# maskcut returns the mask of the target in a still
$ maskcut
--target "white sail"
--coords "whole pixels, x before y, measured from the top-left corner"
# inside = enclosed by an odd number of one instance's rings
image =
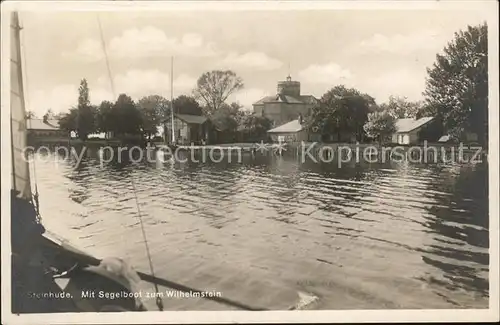
[[[21,60],[20,33],[19,17],[16,11],[11,14],[11,58],[10,62],[11,76],[11,138],[12,160],[12,189],[19,191],[22,198],[31,199],[31,189],[29,171],[29,164],[24,155],[27,142],[26,113],[25,107]]]

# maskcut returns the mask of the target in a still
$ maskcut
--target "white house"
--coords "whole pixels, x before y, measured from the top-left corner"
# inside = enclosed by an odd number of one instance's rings
[[[307,131],[303,124],[300,116],[299,115],[299,119],[294,120],[279,126],[275,128],[268,131],[267,132],[270,136],[273,142],[295,143],[303,141],[307,141],[308,136]]]
[[[419,142],[419,133],[422,127],[426,125],[434,119],[433,117],[423,117],[419,119],[407,118],[397,119],[395,124],[396,128],[396,132],[392,136],[392,143],[395,143],[405,145],[414,144]]]

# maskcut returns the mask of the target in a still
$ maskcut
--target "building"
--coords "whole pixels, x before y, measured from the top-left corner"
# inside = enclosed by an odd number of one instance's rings
[[[238,141],[238,127],[235,128],[230,119],[208,119],[207,123],[205,124],[205,128],[207,136],[205,140],[207,144],[237,143]]]
[[[419,134],[423,127],[431,122],[435,118],[431,117],[423,117],[419,119],[407,118],[397,119],[395,124],[396,128],[396,132],[392,136],[392,143],[404,145],[414,144],[420,142],[420,138]]]
[[[298,143],[308,140],[308,134],[307,130],[304,125],[300,114],[298,119],[294,120],[267,131],[273,142],[290,143]]]
[[[28,138],[30,139],[42,140],[67,139],[69,135],[65,131],[60,129],[59,124],[59,120],[55,119],[33,119],[29,118],[31,119],[27,119],[27,124]]]
[[[208,119],[204,116],[197,115],[179,114],[174,114],[174,121],[175,135],[176,143],[182,145],[199,144],[207,138],[207,133],[208,131],[205,125]],[[167,122],[167,133],[169,136],[168,140],[170,143],[172,138],[171,133],[171,124]]]
[[[313,107],[318,103],[318,99],[311,95],[301,95],[300,85],[300,81],[293,81],[289,75],[285,81],[279,81],[277,87],[277,94],[273,96],[266,96],[253,104],[253,109],[255,114],[269,118],[273,122],[276,127],[297,119],[299,115],[306,116],[310,114]]]

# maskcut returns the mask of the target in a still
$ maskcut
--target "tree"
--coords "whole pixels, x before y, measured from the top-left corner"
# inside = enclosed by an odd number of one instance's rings
[[[205,113],[210,116],[216,112],[227,99],[230,95],[244,87],[242,79],[236,75],[233,71],[229,70],[222,71],[220,70],[215,70],[203,73],[197,81],[197,85],[193,92],[196,99],[200,100],[204,103]]]
[[[54,119],[55,117],[55,115],[52,109],[50,108],[49,108],[44,115],[44,118],[47,119]]]
[[[219,110],[221,110],[225,112],[225,114],[232,116],[232,118],[236,121],[239,126],[245,116],[245,111],[242,110],[243,106],[238,103],[234,102],[233,102],[229,105],[225,103],[224,102],[221,106]]]
[[[218,128],[223,131],[224,130],[234,131],[236,130],[238,126],[238,122],[235,114],[229,110],[223,108],[218,110],[211,116],[211,120],[215,123]]]
[[[444,54],[438,54],[432,68],[428,69],[428,76],[424,93],[428,104],[426,108],[428,113],[432,114],[442,120],[446,131],[456,138],[462,137],[465,132],[477,133],[480,143],[486,144],[488,137],[488,54],[487,23],[473,27],[469,25],[466,30],[455,33],[455,37],[444,49]]]
[[[376,139],[380,142],[384,141],[386,138],[396,132],[395,119],[389,112],[385,111],[379,112],[378,110],[377,112],[368,113],[368,120],[364,126],[364,130],[369,137]]]
[[[261,140],[266,140],[267,136],[267,132],[272,126],[272,121],[266,117],[260,116],[253,114],[248,114],[250,115],[245,115],[242,119],[240,126],[241,133],[244,140],[248,142],[257,142]]]
[[[175,113],[181,114],[196,115],[202,115],[203,113],[202,109],[198,102],[197,102],[195,98],[191,97],[191,96],[182,95],[173,100],[173,104]]]
[[[364,133],[363,126],[367,120],[367,115],[376,108],[375,100],[371,96],[364,94],[353,88],[349,89],[342,85],[333,88],[324,94],[320,100],[319,105],[313,108],[308,122],[308,126],[318,130],[324,136],[328,136],[336,134],[339,140],[344,133],[354,134],[358,140],[362,140]]]
[[[240,117],[240,111],[236,109],[237,104],[235,105],[224,104],[210,116],[210,120],[219,132],[219,141],[224,142],[231,142],[236,141],[237,134],[237,130],[239,125]]]
[[[77,127],[78,109],[73,107],[74,108],[71,108],[69,112],[61,116],[61,117],[58,122],[59,124],[60,129],[65,131],[69,134],[68,135],[72,132],[77,132]]]
[[[62,112],[60,112],[58,113],[53,115],[53,119],[59,120],[59,119],[63,117],[66,113]]]
[[[374,98],[365,94],[357,95],[347,96],[343,98],[344,105],[347,107],[350,118],[348,118],[346,125],[346,131],[354,135],[358,141],[362,141],[365,138],[364,125],[368,119],[368,115],[376,105]]]
[[[134,102],[130,97],[125,94],[120,94],[117,100],[114,104],[111,111],[111,117],[114,121],[115,128],[114,132],[118,135],[136,135],[142,133],[142,119],[141,112],[137,108]]]
[[[107,133],[116,131],[116,121],[113,115],[113,103],[109,101],[102,101],[97,110],[96,119],[96,131],[101,132]]]
[[[82,140],[86,140],[89,134],[95,132],[95,109],[90,105],[89,88],[86,79],[82,79],[79,87],[78,108],[77,125],[77,129],[78,137]]]
[[[169,103],[164,97],[157,95],[150,95],[142,98],[137,102],[137,107],[141,114],[142,122],[142,126],[143,132],[147,135],[149,140],[150,138],[157,133],[157,127],[159,126],[169,118],[168,113],[170,112]]]
[[[160,95],[151,95],[147,97],[148,105],[153,106],[157,109],[155,109],[157,119],[156,121],[158,126],[162,125],[164,130],[166,129],[166,124],[171,121],[171,104],[169,100]]]
[[[380,105],[381,110],[386,111],[390,114],[397,119],[400,118],[416,118],[419,113],[423,109],[424,103],[419,101],[415,102],[409,101],[406,97],[402,97],[390,96],[388,102]]]
[[[35,119],[37,118],[36,114],[32,111],[27,111],[26,114],[26,119]]]

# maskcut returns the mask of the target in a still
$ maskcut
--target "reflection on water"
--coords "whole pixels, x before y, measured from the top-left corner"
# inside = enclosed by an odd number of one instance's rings
[[[160,162],[136,164],[124,161],[101,165],[98,152],[94,150],[75,168],[75,159],[55,164],[52,158],[37,156],[36,165],[45,226],[95,255],[127,257],[140,269],[148,270],[131,180],[135,185],[155,265],[166,278],[176,266],[170,259],[174,255],[196,258],[200,265],[216,264],[230,265],[231,269],[257,273],[270,280],[295,288],[308,282],[308,290],[319,296],[322,303],[318,308],[337,308],[335,301],[350,296],[366,302],[362,307],[353,302],[349,308],[440,308],[463,307],[488,308],[488,174],[486,164],[472,166],[416,165],[400,163],[371,164],[355,163],[338,168],[336,164],[300,163],[293,157],[244,157],[241,163]]]

